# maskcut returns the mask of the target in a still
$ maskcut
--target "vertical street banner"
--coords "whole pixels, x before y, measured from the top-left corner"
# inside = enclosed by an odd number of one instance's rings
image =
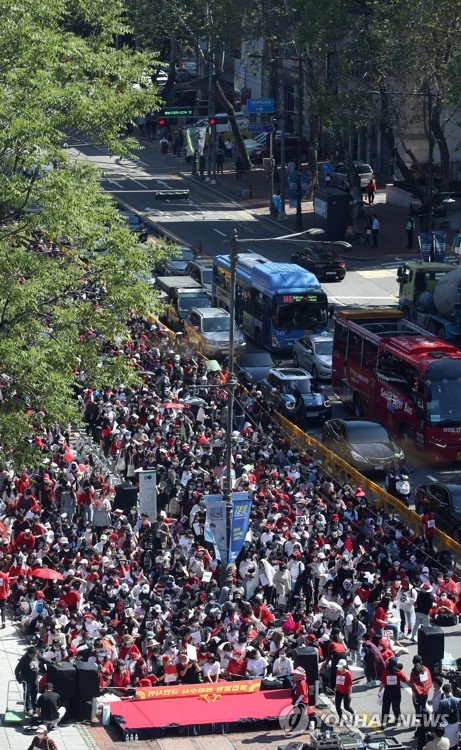
[[[236,560],[243,546],[248,529],[252,502],[247,492],[232,493],[232,501],[231,524],[229,548],[229,556],[228,563],[231,564]]]
[[[223,495],[210,495],[205,497],[206,516],[204,532],[204,539],[214,545],[216,557],[225,565],[227,564],[227,557],[228,553],[227,542],[227,522],[226,503],[223,498]]]
[[[156,471],[155,470],[138,470],[137,472],[139,484],[139,497],[140,513],[147,513],[150,522],[156,521],[157,516],[157,504],[156,481]]]
[[[297,205],[298,183],[298,172],[296,171],[287,174],[288,189],[288,194],[289,206],[294,209]],[[311,181],[311,172],[301,172],[301,195],[302,199],[306,199],[308,195],[308,192]]]

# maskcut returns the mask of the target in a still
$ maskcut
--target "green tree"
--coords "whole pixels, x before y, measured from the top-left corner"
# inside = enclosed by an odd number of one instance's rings
[[[126,335],[126,320],[132,310],[144,314],[153,309],[157,301],[141,277],[152,265],[152,253],[139,246],[110,199],[100,188],[98,173],[88,163],[72,159],[64,146],[71,134],[106,145],[112,154],[126,154],[135,143],[124,137],[126,122],[157,105],[155,88],[133,87],[153,65],[152,54],[116,48],[115,37],[128,32],[119,0],[29,0],[21,4],[0,0],[0,234],[0,451],[12,453],[16,462],[29,459],[24,437],[54,421],[65,423],[79,418],[73,391],[79,374],[98,384],[131,377],[131,371],[118,358],[102,358],[97,340],[107,341]],[[31,239],[40,233],[66,244],[66,250],[56,258],[31,250]]]

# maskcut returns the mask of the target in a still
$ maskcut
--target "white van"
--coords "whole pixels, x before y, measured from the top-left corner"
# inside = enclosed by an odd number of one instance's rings
[[[230,132],[231,128],[229,122],[229,116],[225,113],[219,113],[215,115],[216,119],[216,132],[219,133]],[[249,124],[249,120],[247,116],[244,112],[236,112],[235,115],[237,124],[240,130],[246,129]],[[208,127],[208,117],[199,120],[196,124],[197,127]]]

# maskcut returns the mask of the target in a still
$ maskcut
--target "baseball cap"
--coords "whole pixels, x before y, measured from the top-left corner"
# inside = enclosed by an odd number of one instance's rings
[[[36,727],[36,734],[44,734],[48,732],[46,725],[42,724]]]
[[[337,664],[338,669],[339,668],[343,668],[347,667],[347,662],[345,659],[341,659]]]

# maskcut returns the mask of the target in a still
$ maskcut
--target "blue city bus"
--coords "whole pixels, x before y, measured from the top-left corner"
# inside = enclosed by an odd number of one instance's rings
[[[328,326],[328,300],[315,275],[295,264],[273,262],[256,253],[245,252],[238,254],[236,269],[235,319],[246,335],[262,346],[273,352],[290,351],[295,340],[309,333],[318,333],[326,330]],[[230,255],[221,255],[214,258],[213,275],[213,304],[229,310],[230,284]]]

